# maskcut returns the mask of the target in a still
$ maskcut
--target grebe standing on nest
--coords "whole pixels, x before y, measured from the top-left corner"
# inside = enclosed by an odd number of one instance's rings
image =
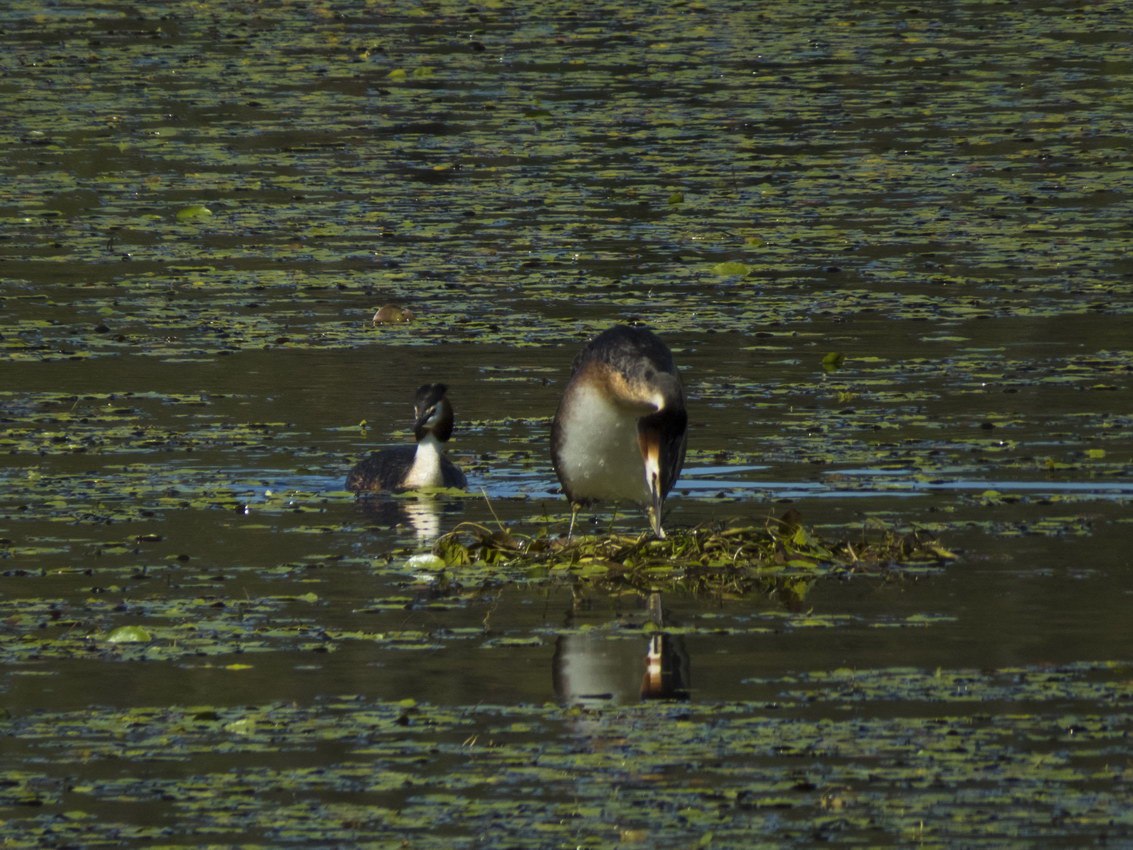
[[[578,355],[552,426],[551,443],[553,465],[572,508],[571,531],[579,508],[597,499],[628,500],[644,505],[655,535],[664,538],[661,517],[664,500],[679,476],[685,456],[687,436],[687,418],[682,387],[670,350],[655,334],[645,328],[617,325],[591,340]]]
[[[447,386],[439,383],[421,385],[416,392],[414,433],[417,441],[416,446],[401,446],[374,453],[359,462],[351,470],[344,485],[348,491],[391,491],[438,487],[466,488],[466,475],[443,454],[443,443],[449,439],[453,431],[454,415],[452,406],[446,396]]]

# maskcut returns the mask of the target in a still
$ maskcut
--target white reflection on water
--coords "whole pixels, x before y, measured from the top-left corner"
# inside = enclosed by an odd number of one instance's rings
[[[1091,495],[1103,500],[1133,496],[1133,482],[1117,481],[1033,481],[936,477],[929,479],[920,478],[917,470],[902,470],[862,468],[826,470],[821,480],[784,482],[735,477],[741,473],[767,469],[763,466],[707,466],[684,470],[677,486],[687,496],[695,497],[708,492],[735,495],[742,493],[760,493],[776,498],[867,497],[873,495],[898,496],[915,496],[934,491],[1020,491],[1055,494]]]

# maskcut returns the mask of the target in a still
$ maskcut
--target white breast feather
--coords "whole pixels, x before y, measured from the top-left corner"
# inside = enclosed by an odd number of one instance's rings
[[[417,448],[412,465],[401,486],[411,489],[417,489],[429,487],[439,487],[443,485],[443,478],[441,470],[441,452],[440,443],[433,434],[429,433],[417,443]]]
[[[601,394],[590,388],[583,386],[575,389],[566,410],[560,456],[560,467],[570,492],[578,499],[620,499],[640,503],[650,503],[650,497],[637,435],[637,415],[611,403]]]

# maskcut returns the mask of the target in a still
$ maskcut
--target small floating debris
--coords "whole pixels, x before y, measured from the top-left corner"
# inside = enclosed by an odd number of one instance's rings
[[[186,221],[203,218],[211,217],[213,214],[212,210],[203,205],[196,204],[184,207],[177,211],[176,215],[176,219],[180,221]]]
[[[150,633],[143,627],[135,625],[121,626],[114,629],[105,637],[106,643],[149,643],[152,639]]]
[[[372,322],[374,325],[410,322],[415,319],[415,314],[410,310],[394,304],[387,304],[379,308],[373,317]]]

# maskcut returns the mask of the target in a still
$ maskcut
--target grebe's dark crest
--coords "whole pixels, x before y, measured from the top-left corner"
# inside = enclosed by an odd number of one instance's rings
[[[414,432],[417,442],[416,446],[400,446],[372,454],[355,465],[346,479],[345,489],[356,491],[379,491],[415,489],[431,487],[449,487],[462,489],[466,488],[466,476],[443,454],[443,443],[449,439],[453,431],[454,415],[452,407],[446,396],[447,385],[436,383],[423,385],[416,391]]]
[[[661,519],[663,503],[680,474],[686,452],[687,416],[681,382],[669,348],[654,334],[645,328],[617,325],[590,341],[575,359],[571,375],[552,425],[552,462],[567,497],[572,505],[571,531],[579,507],[596,500],[626,500],[645,505],[654,533],[664,537]]]

